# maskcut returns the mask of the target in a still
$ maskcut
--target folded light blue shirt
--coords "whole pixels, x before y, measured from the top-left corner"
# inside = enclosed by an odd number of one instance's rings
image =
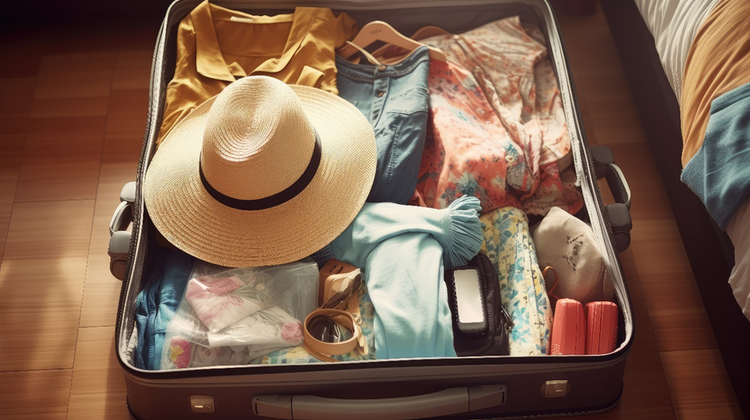
[[[443,279],[444,269],[464,265],[479,252],[483,241],[482,229],[479,219],[480,201],[474,197],[460,197],[443,210],[390,203],[366,203],[349,227],[331,244],[335,258],[363,269],[366,285],[375,309],[374,326],[377,359],[456,356],[453,344],[453,332],[446,285]]]
[[[725,230],[733,214],[747,199],[750,194],[750,82],[722,95],[712,101],[709,119],[703,143],[700,149],[686,165],[681,175],[681,181],[685,184],[701,199],[709,213],[721,229]]]

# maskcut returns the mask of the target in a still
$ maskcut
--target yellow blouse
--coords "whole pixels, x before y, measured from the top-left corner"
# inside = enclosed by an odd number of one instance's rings
[[[157,142],[157,147],[175,124],[201,103],[219,93],[234,80],[249,75],[267,75],[288,83],[315,87],[337,94],[336,81],[335,50],[357,33],[357,23],[343,12],[337,18],[329,8],[298,7],[293,14],[285,14],[273,16],[256,16],[224,8],[204,1],[182,20],[178,29],[176,66],[174,76],[167,88],[165,109]]]

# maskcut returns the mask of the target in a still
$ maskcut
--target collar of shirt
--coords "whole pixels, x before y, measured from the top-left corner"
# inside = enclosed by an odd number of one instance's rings
[[[294,56],[306,36],[309,32],[318,12],[317,8],[298,7],[293,14],[288,14],[272,16],[256,16],[224,8],[205,1],[193,10],[190,15],[194,28],[196,39],[196,66],[198,73],[205,77],[230,82],[236,81],[236,77],[243,77],[249,74],[264,73],[274,73],[282,71]],[[268,59],[249,73],[235,62],[228,65],[224,59],[214,25],[214,13],[230,17],[236,17],[248,20],[247,24],[268,24],[292,22],[292,27],[288,34],[284,50],[279,58]]]

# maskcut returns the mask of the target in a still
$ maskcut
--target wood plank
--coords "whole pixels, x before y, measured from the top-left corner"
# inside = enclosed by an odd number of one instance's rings
[[[15,194],[23,149],[25,140],[25,136],[19,136],[15,137],[7,137],[0,140],[0,257],[2,256],[9,227],[11,214],[15,197]]]
[[[109,240],[108,224],[119,202],[119,193],[124,184],[135,179],[135,164],[103,164],[99,187],[94,214],[94,219],[89,250],[89,262],[86,277],[86,285],[81,316],[81,327],[114,325],[121,282],[114,278],[109,271],[109,258],[107,253]]]
[[[95,420],[104,419],[130,419],[129,413],[126,407],[126,391],[122,369],[116,359],[114,338],[115,334],[115,327],[106,327],[102,328],[80,328],[72,381],[68,417],[70,419],[82,420],[89,419]]]
[[[677,272],[643,275],[643,287],[649,307],[649,311],[654,328],[657,332],[657,341],[660,351],[716,348],[717,344],[700,294],[695,286],[692,271]]]
[[[109,16],[105,19],[87,19],[83,25],[71,25],[66,22],[45,25],[45,51],[49,53],[67,54],[115,53],[120,51],[143,50],[153,50],[163,16],[143,13],[136,19],[124,16]],[[166,4],[162,4],[162,11],[166,11]]]
[[[39,419],[62,420],[67,418],[67,407],[72,373],[71,369],[56,370],[13,372],[0,372],[0,418],[19,420],[34,420]]]
[[[92,253],[89,257],[85,280],[85,286],[79,326],[81,327],[115,326],[122,282],[111,275],[109,268],[110,259],[106,252],[100,253]]]
[[[89,253],[89,265],[86,277],[86,284],[81,314],[81,327],[114,325],[119,297],[121,282],[114,278],[109,271],[109,258],[107,254],[109,238],[108,225],[115,210],[119,204],[119,195],[122,188],[126,183],[135,180],[145,123],[148,94],[147,90],[112,90],[107,128],[97,191]]]
[[[148,91],[153,54],[153,48],[148,49],[124,51],[118,52],[116,58],[112,86],[112,90],[123,90],[140,89]],[[155,44],[156,38],[156,33],[152,42]]]
[[[586,88],[586,84],[576,84],[576,94],[578,99],[581,118],[583,125],[582,129],[590,146],[595,146],[599,144],[596,130],[594,129],[590,106],[588,105]]]
[[[114,25],[109,24],[107,29],[112,36],[113,44],[106,46],[107,50],[111,49],[111,45],[116,45],[116,52],[144,51],[148,51],[153,54],[162,21],[164,17],[163,13],[145,14],[139,16],[139,19],[124,19]],[[166,11],[166,8],[160,10]],[[157,10],[161,9],[157,6]]]
[[[17,181],[17,175],[9,174],[8,175],[0,174],[0,257],[3,254],[10,222],[10,218],[13,206],[13,203]]]
[[[27,135],[30,127],[29,122],[30,118],[28,113],[24,113],[20,114],[0,114],[0,141],[7,137],[15,137]]]
[[[14,22],[10,19],[4,19],[2,27],[0,27],[0,45],[5,57],[12,57],[12,65],[6,65],[0,66],[0,79],[13,79],[31,77],[36,77],[38,73],[44,46],[44,31],[37,27],[23,23],[18,22]]]
[[[555,7],[557,20],[560,26],[561,34],[576,82],[580,79],[605,75],[617,80],[625,80],[624,71],[619,60],[609,28],[603,15],[600,10],[592,16],[575,16],[559,11],[559,7]],[[554,7],[568,0],[552,1]]]
[[[109,100],[108,96],[93,96],[95,97],[61,98],[38,98],[34,100],[31,118],[69,117],[100,116],[107,115],[107,109]]]
[[[138,162],[145,132],[147,119],[148,101],[149,97],[148,90],[142,89],[130,89],[112,91],[105,135],[104,157],[108,161],[133,161]]]
[[[633,256],[632,250],[629,249],[619,255],[620,257],[631,300],[632,306],[635,335],[628,358],[628,366],[632,362],[637,367],[644,369],[662,369],[662,364],[658,353],[658,349],[652,322],[645,299],[642,285],[641,276],[637,269],[636,262]]]
[[[698,350],[686,350],[661,352],[661,357],[667,373],[667,379],[675,406],[690,404],[722,404],[729,406],[736,400],[718,349],[702,349]]]
[[[88,252],[94,204],[94,200],[78,200],[76,201],[15,203],[13,209],[3,260],[3,265],[7,260],[20,259],[36,259],[66,257],[86,257]]]
[[[668,391],[663,383],[658,379],[663,379],[663,371],[659,369],[652,369],[628,368],[623,378],[624,389],[620,402],[610,410],[600,414],[582,417],[581,418],[594,420],[615,419],[675,419],[675,413],[668,398]]]
[[[708,403],[686,404],[679,404],[675,406],[675,411],[678,419],[685,420],[727,420],[740,419],[744,418],[737,402],[735,401],[731,403]]]
[[[28,122],[33,103],[33,99],[37,81],[37,77],[25,77],[21,78],[12,78],[4,79],[0,78],[0,98],[4,99],[0,105],[0,142],[5,142],[7,137],[22,137],[27,134],[29,127]],[[2,156],[0,153],[0,160]]]
[[[641,220],[646,219],[669,219],[673,218],[672,208],[664,192],[664,186],[647,144],[639,142],[640,143],[623,145],[615,144],[608,144],[615,158],[615,162],[622,170],[630,187],[632,192],[637,192],[632,199],[630,212],[633,219]],[[637,231],[643,229],[643,225],[636,223],[633,228]],[[682,247],[682,243],[678,242],[677,246]]]
[[[108,163],[102,164],[102,168],[95,207],[89,251],[89,259],[80,325],[84,327],[114,325],[117,308],[121,282],[113,277],[109,270],[109,258],[107,253],[109,240],[108,225],[115,210],[119,203],[119,193],[125,183],[135,180],[136,161],[129,163]]]
[[[72,98],[109,96],[114,68],[115,52],[91,52],[89,53],[65,54],[51,54],[43,56],[40,67],[35,98]]]
[[[106,120],[105,116],[87,116],[89,117],[33,118],[33,124],[26,140],[23,163],[16,194],[16,201],[40,201],[86,199],[94,199],[99,172]]]
[[[0,103],[0,114],[27,114],[31,111],[36,87],[37,77],[20,78],[0,79],[0,95],[3,99]]]
[[[4,321],[0,326],[0,371],[19,370],[72,368],[86,268],[86,258],[82,257],[66,258],[25,259],[19,260],[4,259],[0,268],[0,316]]]
[[[606,83],[616,80],[607,75],[602,77],[590,77],[584,80],[587,87],[587,98],[590,106],[598,110],[591,114],[589,126],[596,130],[600,144],[610,144],[610,145],[639,143],[645,135],[637,113],[631,106],[629,97],[622,98]],[[592,95],[595,91],[597,95]]]
[[[626,83],[624,74],[608,27],[600,11],[592,16],[574,16],[564,12],[559,12],[558,17],[569,63],[577,90],[585,90],[585,100],[588,106],[596,110],[586,117],[586,132],[594,131],[598,144],[630,144],[644,141],[645,135]],[[560,11],[562,4],[558,2],[555,9]]]
[[[124,185],[129,182],[135,181],[136,175],[137,163],[112,163],[108,164],[102,164],[102,170],[97,191],[97,198],[94,212],[93,227],[90,248],[91,253],[106,255],[110,236],[108,227],[112,217],[120,202],[120,193]]]
[[[639,272],[644,275],[653,274],[664,274],[687,271],[691,270],[689,261],[681,241],[681,238],[674,219],[639,219],[635,224],[631,235],[633,242],[638,242],[639,246],[633,248],[634,255],[638,263]],[[698,288],[693,281],[692,287]]]

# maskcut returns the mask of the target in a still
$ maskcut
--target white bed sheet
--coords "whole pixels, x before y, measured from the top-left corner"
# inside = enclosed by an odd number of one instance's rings
[[[634,0],[647,26],[654,38],[657,51],[666,75],[677,98],[678,102],[680,101],[683,71],[692,41],[701,25],[711,11],[720,0]],[[606,0],[610,1],[621,1],[619,0]]]
[[[742,309],[744,315],[750,320],[750,228],[750,199],[748,199],[735,213],[729,223],[726,231],[730,237],[735,248],[735,265],[733,268],[728,281],[732,289],[735,298]]]

